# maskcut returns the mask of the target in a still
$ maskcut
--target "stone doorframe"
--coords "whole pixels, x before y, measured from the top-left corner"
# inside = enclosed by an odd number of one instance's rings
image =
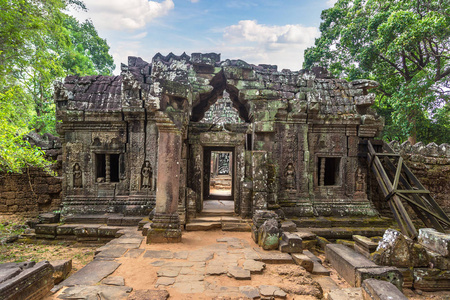
[[[247,137],[245,133],[238,133],[221,131],[209,132],[190,133],[188,140],[190,147],[190,156],[188,164],[188,187],[192,189],[196,194],[195,211],[199,214],[203,208],[203,204],[205,185],[204,175],[205,170],[204,165],[206,157],[204,152],[223,150],[233,152],[233,187],[232,194],[234,201],[234,210],[236,214],[241,214],[241,208],[243,207],[242,198],[242,185],[244,181],[245,173],[245,143]],[[188,215],[188,219],[194,217]]]

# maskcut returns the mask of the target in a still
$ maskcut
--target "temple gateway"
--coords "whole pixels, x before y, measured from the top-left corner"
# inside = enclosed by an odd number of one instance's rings
[[[368,90],[377,86],[377,82],[366,80],[348,81],[331,78],[326,70],[319,68],[297,71],[281,70],[271,65],[252,65],[240,60],[220,60],[220,54],[194,53],[190,55],[156,55],[149,63],[137,57],[129,57],[127,65],[122,64],[120,76],[70,76],[56,85],[55,96],[59,132],[63,146],[63,215],[121,213],[127,215],[147,215],[154,209],[153,223],[147,238],[153,241],[179,241],[181,237],[180,225],[188,223],[204,210],[206,203],[212,199],[220,199],[238,215],[246,219],[260,209],[280,210],[288,217],[319,216],[373,216],[377,213],[369,196],[367,161],[360,153],[367,140],[375,138],[383,127],[383,120],[375,115],[370,108],[375,98]]]

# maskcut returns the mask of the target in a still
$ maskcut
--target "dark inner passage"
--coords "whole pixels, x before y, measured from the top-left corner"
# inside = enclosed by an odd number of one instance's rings
[[[111,154],[110,157],[110,178],[111,182],[119,182],[119,154]]]
[[[96,177],[97,179],[101,178],[104,182],[106,175],[106,167],[105,158],[105,154],[96,154]]]
[[[328,157],[326,158],[320,158],[318,161],[318,179],[319,185],[327,186],[331,186],[339,184],[339,170],[340,158],[332,157]],[[322,164],[325,163],[324,167]]]

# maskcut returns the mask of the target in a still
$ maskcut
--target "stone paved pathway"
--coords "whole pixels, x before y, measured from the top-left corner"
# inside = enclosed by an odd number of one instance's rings
[[[307,271],[294,263],[290,255],[276,251],[263,251],[250,239],[250,233],[213,231],[206,232],[184,233],[182,244],[146,244],[139,231],[127,230],[125,235],[99,248],[94,261],[59,285],[60,290],[49,299],[105,299],[125,299],[135,297],[135,295],[147,295],[145,299],[165,299],[170,293],[170,299],[287,299],[316,299],[322,295],[319,286]],[[169,294],[160,293],[165,290]]]

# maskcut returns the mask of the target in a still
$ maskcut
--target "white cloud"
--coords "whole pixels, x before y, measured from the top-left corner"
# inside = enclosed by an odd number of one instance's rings
[[[334,5],[338,0],[328,0],[326,3],[327,7],[333,7]]]
[[[174,4],[173,0],[165,0],[161,2],[142,0],[129,0],[125,1],[121,0],[83,0],[88,10],[88,15],[93,21],[96,27],[100,29],[113,30],[134,30],[142,28],[148,23],[157,18],[166,15],[174,8]],[[81,19],[86,18],[80,13],[75,12],[74,15]]]
[[[315,27],[308,27],[298,24],[279,26],[271,26],[259,24],[254,20],[242,20],[237,25],[233,25],[225,28],[223,36],[225,42],[221,46],[220,51],[225,55],[245,59],[247,62],[256,64],[263,63],[277,64],[280,69],[287,68],[294,69],[300,69],[302,63],[304,50],[314,44],[315,38],[319,36],[319,30]]]
[[[190,0],[191,3],[198,3],[200,1],[198,0]]]

